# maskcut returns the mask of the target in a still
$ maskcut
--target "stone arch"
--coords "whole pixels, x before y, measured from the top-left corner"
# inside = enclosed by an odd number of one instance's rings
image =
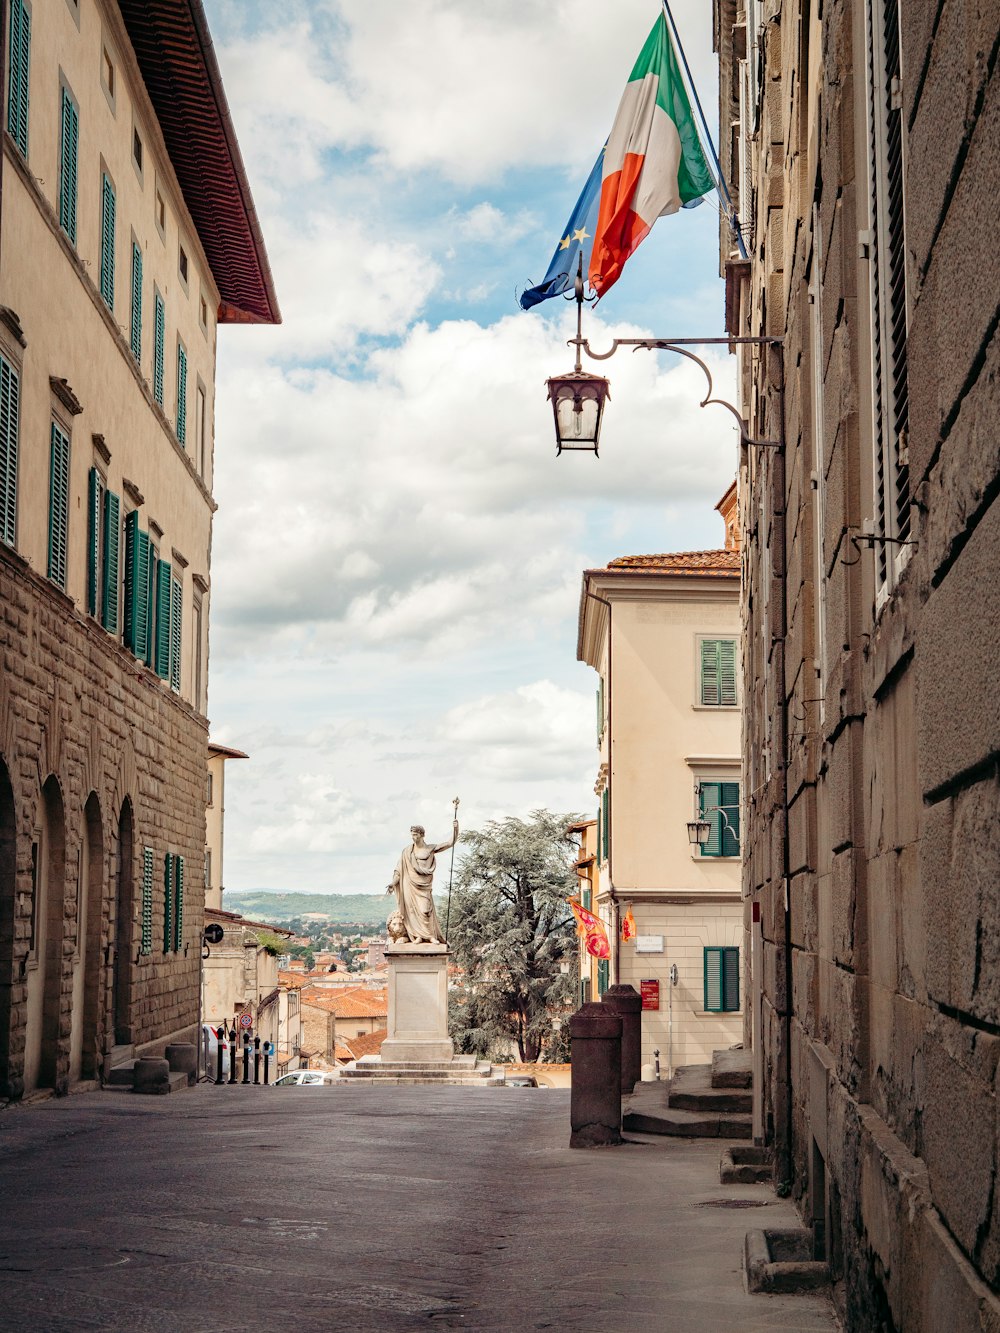
[[[66,831],[63,795],[58,779],[51,774],[43,784],[38,812],[39,820],[32,842],[31,873],[31,916],[28,954],[25,965],[27,980],[27,1011],[25,1027],[24,1088],[27,1093],[42,1086],[65,1090],[65,1073],[61,1066],[62,971],[65,918],[66,854]]]
[[[97,1077],[100,1063],[99,1028],[104,971],[101,960],[106,857],[103,823],[98,795],[92,791],[85,806],[77,892],[77,946],[74,957],[69,1082]]]
[[[122,802],[118,821],[117,854],[115,871],[114,958],[112,982],[111,1022],[115,1045],[131,1045],[133,1041],[132,1010],[133,968],[133,934],[135,891],[135,848],[134,813],[131,799],[127,795]]]
[[[14,928],[17,860],[16,811],[13,789],[6,764],[0,757],[0,1095],[11,1095],[15,1090],[11,1085],[10,1057],[12,1014],[12,996],[14,965]]]

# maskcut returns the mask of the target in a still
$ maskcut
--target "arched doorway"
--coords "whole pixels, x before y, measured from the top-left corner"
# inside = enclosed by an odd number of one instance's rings
[[[115,935],[112,1011],[115,1045],[132,1045],[132,1017],[131,1013],[134,888],[134,822],[131,802],[127,797],[121,808],[118,831],[118,857],[116,882]]]
[[[0,759],[0,1095],[13,1092],[10,1082],[11,989],[13,980],[15,887],[16,881],[16,823],[13,791],[6,766]]]
[[[84,826],[77,885],[77,945],[74,960],[69,1082],[96,1077],[98,1062],[97,1030],[102,972],[100,954],[104,873],[104,837],[99,803],[96,793],[91,793],[84,811]]]
[[[57,1087],[58,1071],[66,871],[64,807],[58,780],[51,775],[43,787],[39,822],[32,841],[31,872],[31,916],[26,974],[27,984],[27,1012],[24,1066],[24,1091],[29,1092],[40,1087]]]

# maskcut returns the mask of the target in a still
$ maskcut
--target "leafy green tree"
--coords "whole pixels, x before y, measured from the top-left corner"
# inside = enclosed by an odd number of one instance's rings
[[[465,852],[457,866],[448,938],[463,976],[451,994],[450,1030],[460,1050],[487,1058],[506,1059],[513,1043],[522,1062],[554,1057],[558,1039],[552,1020],[565,1019],[577,993],[578,959],[574,921],[565,899],[576,892],[577,878],[573,867],[577,846],[566,828],[580,817],[535,810],[527,822],[513,817],[489,822],[482,831],[466,831],[461,840]]]

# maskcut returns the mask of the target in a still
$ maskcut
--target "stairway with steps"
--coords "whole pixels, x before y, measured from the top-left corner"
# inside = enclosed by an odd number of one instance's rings
[[[479,1061],[473,1056],[455,1056],[452,1060],[414,1064],[402,1062],[385,1062],[378,1056],[367,1056],[339,1069],[339,1082],[360,1084],[369,1083],[405,1085],[423,1084],[489,1087],[504,1085],[503,1075],[495,1075],[489,1062]]]
[[[752,1135],[752,1103],[750,1051],[728,1050],[714,1052],[712,1064],[679,1067],[669,1082],[638,1083],[633,1092],[623,1097],[623,1128],[635,1132],[683,1137],[738,1139],[750,1139]]]
[[[133,1072],[136,1059],[134,1046],[116,1045],[106,1059],[103,1086],[104,1090],[116,1092],[129,1092],[133,1090]],[[169,1078],[169,1092],[175,1092],[188,1087],[188,1075],[182,1072],[171,1071]]]

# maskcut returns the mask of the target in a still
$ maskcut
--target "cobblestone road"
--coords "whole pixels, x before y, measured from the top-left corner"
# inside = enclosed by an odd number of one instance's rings
[[[0,1112],[0,1329],[7,1333],[59,1330],[332,1330],[347,1333],[409,1329],[585,1330],[589,1333],[722,1333],[835,1328],[825,1297],[749,1297],[743,1292],[739,1255],[746,1226],[794,1224],[792,1208],[761,1187],[721,1187],[717,1180],[718,1144],[645,1139],[616,1150],[569,1151],[569,1093],[551,1090],[411,1088],[242,1089],[206,1086],[162,1099],[95,1093]],[[731,1209],[733,1198],[761,1206]]]

